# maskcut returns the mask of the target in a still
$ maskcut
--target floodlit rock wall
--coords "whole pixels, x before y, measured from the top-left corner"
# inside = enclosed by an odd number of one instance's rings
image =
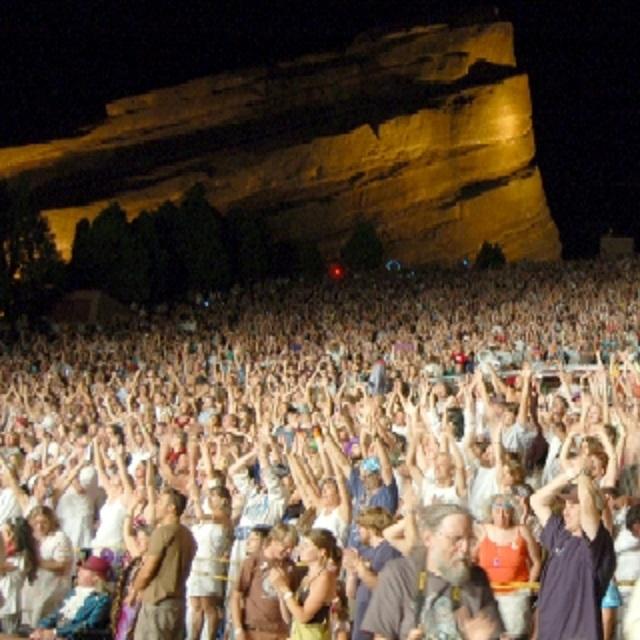
[[[310,56],[274,66],[214,76],[120,100],[107,105],[107,120],[78,137],[0,151],[0,175],[7,177],[28,176],[64,255],[69,256],[76,221],[93,217],[111,201],[117,199],[132,217],[169,199],[176,200],[197,180],[205,185],[211,202],[224,213],[239,208],[265,217],[278,239],[315,239],[328,257],[335,255],[358,219],[374,220],[389,256],[411,264],[454,260],[474,255],[484,240],[501,243],[509,260],[560,258],[559,236],[546,204],[541,176],[536,165],[528,79],[515,65],[511,24],[498,23],[453,29],[441,24],[378,37],[361,36],[345,52]]]

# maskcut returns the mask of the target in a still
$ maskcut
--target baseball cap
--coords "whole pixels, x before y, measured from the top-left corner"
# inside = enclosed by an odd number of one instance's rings
[[[367,457],[362,461],[361,466],[361,470],[365,473],[369,474],[373,473],[377,473],[381,471],[380,463],[377,457]]]
[[[566,501],[574,503],[579,503],[578,489],[576,484],[567,484],[560,490],[559,497]]]
[[[85,561],[80,564],[81,568],[91,571],[99,575],[106,580],[110,569],[110,565],[108,561],[104,558],[96,556],[89,556]]]

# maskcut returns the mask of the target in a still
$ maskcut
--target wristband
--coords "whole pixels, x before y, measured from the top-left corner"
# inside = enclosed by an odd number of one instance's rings
[[[293,598],[294,595],[292,591],[287,591],[285,594],[284,592],[283,599],[286,601],[292,598]]]

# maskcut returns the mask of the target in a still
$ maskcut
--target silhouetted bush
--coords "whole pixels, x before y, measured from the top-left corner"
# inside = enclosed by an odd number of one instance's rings
[[[372,223],[363,221],[357,224],[352,234],[342,249],[341,254],[342,259],[345,263],[352,271],[369,270],[374,269],[382,265],[383,259],[383,246]]]
[[[500,268],[506,264],[506,258],[502,249],[498,243],[492,244],[486,241],[485,241],[481,247],[475,259],[474,266],[478,269],[484,270],[489,269],[495,269]]]
[[[34,316],[44,312],[63,286],[65,272],[63,263],[57,251],[47,220],[42,217],[27,183],[21,182],[12,188],[4,181],[0,181],[0,308],[12,324],[20,313]]]

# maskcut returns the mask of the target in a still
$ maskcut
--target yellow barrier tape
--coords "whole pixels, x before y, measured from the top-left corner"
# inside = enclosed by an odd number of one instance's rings
[[[540,582],[522,582],[514,581],[516,582],[502,583],[496,583],[492,582],[491,587],[493,590],[498,592],[507,590],[528,589],[535,591],[538,591],[540,587]]]

